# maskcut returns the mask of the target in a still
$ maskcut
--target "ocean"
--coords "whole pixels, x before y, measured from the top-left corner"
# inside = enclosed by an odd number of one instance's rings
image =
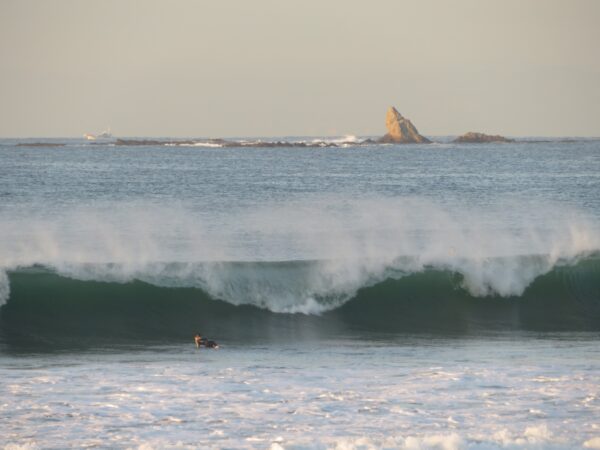
[[[425,145],[383,145],[364,138],[288,138],[277,140],[142,140],[87,142],[81,139],[0,139],[0,448],[239,449],[600,449],[600,139],[529,138],[510,143],[456,144],[444,137]],[[219,349],[195,348],[195,333],[218,342]]]

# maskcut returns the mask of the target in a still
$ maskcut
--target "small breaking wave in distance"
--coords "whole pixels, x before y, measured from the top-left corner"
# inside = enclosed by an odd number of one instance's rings
[[[135,139],[127,138],[117,139],[113,144],[117,146],[142,146],[191,147],[239,148],[320,148],[327,147],[344,148],[352,146],[369,145],[378,144],[378,141],[370,138],[359,138],[353,135],[346,135],[346,136],[335,138],[324,138],[304,139],[284,138],[276,140],[270,139],[223,139],[217,138],[203,139],[199,138],[191,139]]]

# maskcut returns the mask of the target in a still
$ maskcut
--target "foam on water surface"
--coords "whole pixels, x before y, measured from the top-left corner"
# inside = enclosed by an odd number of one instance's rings
[[[219,351],[196,351],[193,345],[168,347],[136,353],[115,354],[28,358],[28,364],[9,359],[2,369],[2,411],[7,420],[0,427],[7,444],[45,448],[67,444],[77,447],[94,445],[123,448],[355,448],[458,449],[562,449],[594,448],[599,432],[596,422],[600,409],[597,387],[600,380],[594,364],[599,355],[594,339],[566,341],[530,339],[485,341],[457,340],[453,342],[410,338],[394,342],[364,343],[326,340],[317,345],[225,346]],[[31,430],[25,438],[21,433],[24,428]]]

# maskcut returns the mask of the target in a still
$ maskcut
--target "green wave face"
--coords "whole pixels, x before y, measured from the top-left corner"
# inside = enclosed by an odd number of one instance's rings
[[[266,305],[231,304],[226,298],[215,297],[199,287],[163,287],[136,280],[121,283],[67,278],[47,269],[37,268],[9,272],[10,298],[0,309],[0,339],[5,348],[30,347],[39,351],[120,343],[158,344],[190,341],[196,331],[221,343],[315,339],[340,336],[360,339],[384,334],[425,333],[460,336],[512,331],[600,331],[600,259],[595,255],[569,265],[558,266],[533,281],[520,296],[474,296],[466,289],[464,276],[454,271],[431,269],[396,277],[392,276],[363,286],[341,302],[339,296],[316,298],[316,302],[335,306],[317,314],[271,312]],[[266,269],[272,277],[278,274],[273,265],[289,270],[295,263],[247,263],[244,274]]]

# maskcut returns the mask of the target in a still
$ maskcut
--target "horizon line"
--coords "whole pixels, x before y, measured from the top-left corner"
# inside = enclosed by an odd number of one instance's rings
[[[274,139],[297,138],[337,138],[346,137],[369,138],[380,138],[384,134],[370,135],[364,135],[349,133],[344,134],[318,135],[273,135],[269,136],[263,135],[255,135],[219,137],[183,135],[123,135],[113,136],[112,139],[146,138],[161,139],[190,139],[231,140],[251,138],[254,139]],[[550,139],[563,138],[600,139],[600,135],[587,135],[583,134],[575,135],[563,135],[555,134],[549,135],[521,134],[517,135],[505,134],[501,136],[512,138],[546,138]],[[33,135],[31,136],[0,136],[0,139],[6,140],[15,139],[85,139],[83,135],[77,136],[57,136]],[[423,136],[435,138],[458,137],[467,133],[467,132],[459,134],[423,134]]]

